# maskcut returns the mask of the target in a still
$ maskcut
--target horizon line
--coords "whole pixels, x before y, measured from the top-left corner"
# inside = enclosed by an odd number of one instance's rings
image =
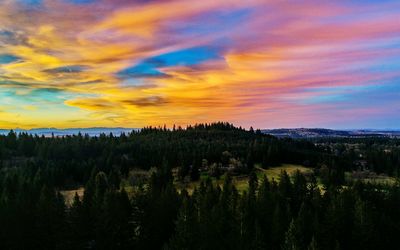
[[[27,128],[18,128],[20,127],[12,128],[0,128],[0,131],[23,131],[46,130],[60,130],[58,131],[67,130],[82,130],[99,129],[97,130],[106,129],[113,129],[132,130],[136,130],[149,127],[156,128],[163,128],[163,126],[154,126],[132,127],[106,127],[100,126],[98,127],[76,127],[78,128],[70,127],[65,128],[49,127]],[[358,130],[379,131],[400,131],[400,128],[341,128],[319,127],[285,127],[263,128],[252,128],[255,130],[272,130],[287,129],[291,130],[308,129],[321,129],[339,131],[351,131]],[[192,125],[188,125],[184,126],[175,126],[185,129],[189,126],[194,126]],[[233,125],[238,128],[240,127],[249,130],[251,126],[247,129],[241,126]],[[171,129],[172,127],[167,126],[167,129]]]

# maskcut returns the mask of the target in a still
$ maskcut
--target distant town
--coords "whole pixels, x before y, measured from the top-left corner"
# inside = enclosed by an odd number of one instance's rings
[[[272,129],[262,130],[263,133],[270,134],[277,137],[305,138],[322,137],[400,137],[400,130],[376,130],[370,129],[348,130],[337,130],[318,128],[292,128],[294,129],[288,128],[290,129]]]

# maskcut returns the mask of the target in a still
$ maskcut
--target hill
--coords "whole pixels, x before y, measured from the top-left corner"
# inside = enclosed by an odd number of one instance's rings
[[[133,128],[126,128],[118,127],[114,128],[104,127],[94,127],[90,128],[69,128],[63,129],[51,128],[47,128],[27,129],[29,130],[21,129],[16,129],[12,131],[19,133],[24,133],[48,137],[55,136],[59,136],[76,135],[80,133],[84,135],[94,136],[98,136],[101,134],[109,134],[111,133],[116,136],[120,136],[123,132],[126,134],[139,129]],[[0,129],[0,135],[6,135],[11,131],[8,129]]]

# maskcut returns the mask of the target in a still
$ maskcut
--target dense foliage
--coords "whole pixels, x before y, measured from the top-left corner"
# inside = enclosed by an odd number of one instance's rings
[[[351,139],[325,138],[312,141],[280,139],[251,130],[247,131],[225,123],[207,125],[199,125],[185,129],[146,128],[140,131],[118,137],[107,135],[92,137],[81,135],[49,138],[13,133],[0,137],[0,249],[359,249],[396,249],[399,244],[400,222],[400,185],[373,185],[360,182],[344,183],[344,171],[365,169],[396,176],[400,167],[399,140],[386,138]],[[315,175],[305,176],[298,172],[291,176],[282,171],[278,182],[265,177],[258,179],[255,173],[255,163],[267,168],[282,163],[296,163],[315,168]],[[121,181],[129,177],[133,168],[147,169],[156,168],[149,179],[129,186],[129,193]],[[71,204],[67,204],[59,191],[65,187],[84,185],[84,193],[80,198],[77,194]],[[198,181],[200,173],[208,175],[195,190],[177,189],[176,183],[186,178]],[[230,176],[248,174],[248,190],[239,193],[233,184]],[[215,185],[211,180],[216,178],[223,178],[223,186]]]
[[[15,167],[27,167],[40,168],[47,172],[53,183],[58,186],[65,186],[85,183],[89,178],[94,167],[108,174],[113,169],[117,169],[126,176],[131,168],[149,169],[153,167],[161,167],[164,161],[175,167],[181,167],[183,173],[188,174],[191,166],[200,168],[204,159],[208,162],[207,167],[211,167],[214,162],[217,168],[228,168],[231,158],[240,161],[242,167],[236,171],[248,172],[256,162],[262,163],[264,167],[277,165],[283,162],[303,164],[305,162],[310,165],[316,166],[322,152],[311,143],[306,141],[280,140],[274,137],[263,134],[259,131],[246,131],[226,123],[217,123],[208,125],[201,124],[184,129],[180,128],[169,130],[162,128],[147,128],[117,137],[111,134],[94,137],[79,134],[74,136],[56,137],[41,137],[11,132],[6,136],[0,136],[0,166],[4,168]]]
[[[255,163],[261,163],[264,168],[285,163],[293,163],[318,168],[325,166],[339,173],[359,168],[359,161],[366,161],[365,167],[373,171],[390,175],[397,176],[400,164],[400,140],[387,138],[341,139],[336,138],[324,138],[317,141],[284,139],[280,139],[263,134],[259,131],[246,131],[226,123],[216,123],[212,124],[202,124],[184,129],[180,128],[170,130],[163,128],[147,128],[117,137],[111,134],[94,137],[79,134],[74,136],[56,137],[41,137],[23,133],[18,135],[12,132],[5,136],[0,136],[0,168],[23,167],[40,168],[47,173],[54,185],[61,187],[75,186],[87,182],[94,167],[108,174],[113,169],[117,169],[126,176],[131,168],[149,169],[153,167],[161,167],[164,161],[175,167],[180,167],[182,175],[188,175],[192,167],[199,168],[205,167],[209,169],[226,170],[232,161],[236,172],[249,172]],[[202,163],[206,160],[206,166]]]
[[[400,186],[372,186],[358,182],[348,188],[332,187],[323,192],[318,188],[315,176],[306,177],[298,172],[291,178],[283,171],[278,182],[270,181],[266,178],[258,180],[255,174],[250,174],[248,191],[239,194],[227,174],[223,187],[213,185],[209,179],[205,181],[189,195],[185,190],[177,191],[172,182],[172,175],[166,165],[159,171],[153,174],[148,185],[142,186],[129,197],[126,191],[118,187],[118,180],[95,170],[85,187],[84,197],[75,196],[72,206],[67,208],[60,193],[46,183],[46,177],[40,171],[14,170],[1,177],[0,230],[0,241],[1,249],[196,249],[396,249],[398,243],[400,216],[398,212],[400,205]]]

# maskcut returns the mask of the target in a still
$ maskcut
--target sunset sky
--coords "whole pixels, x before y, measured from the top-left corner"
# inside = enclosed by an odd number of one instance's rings
[[[365,128],[400,128],[400,1],[299,1],[229,0],[172,1],[116,0],[0,0],[0,128],[75,127],[140,127],[150,125],[182,125],[215,121],[226,121],[246,127],[267,128],[290,127]]]

